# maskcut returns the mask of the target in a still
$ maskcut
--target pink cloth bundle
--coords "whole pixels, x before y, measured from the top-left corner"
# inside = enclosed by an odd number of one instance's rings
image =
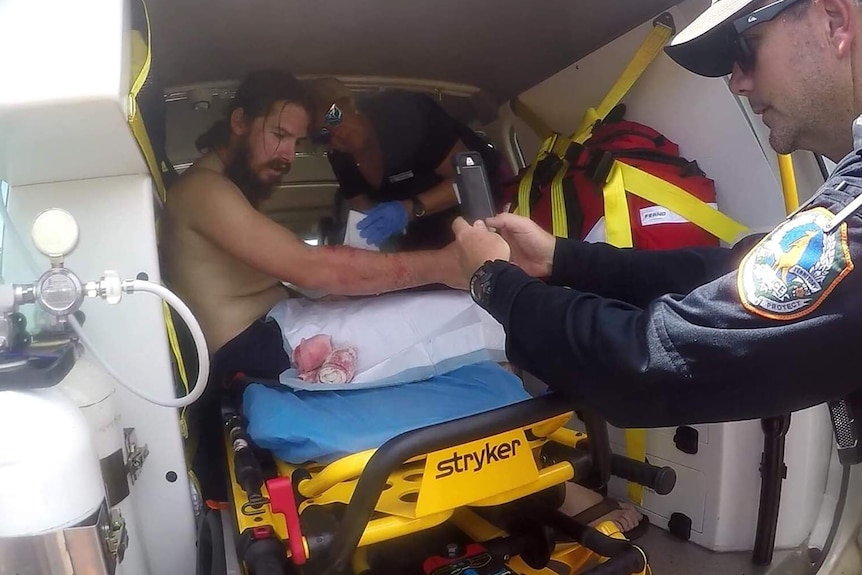
[[[319,383],[330,383],[339,384],[348,383],[352,380],[356,373],[357,361],[357,351],[352,347],[347,347],[334,350],[319,369],[318,378]]]
[[[320,367],[332,351],[332,344],[331,337],[324,334],[320,334],[308,339],[303,339],[294,352],[293,364],[301,374],[306,374],[316,370]]]
[[[303,339],[294,352],[293,363],[299,372],[299,379],[312,383],[331,383],[338,384],[349,383],[356,375],[358,360],[357,350],[351,346],[333,348],[331,336],[320,334],[308,339]]]

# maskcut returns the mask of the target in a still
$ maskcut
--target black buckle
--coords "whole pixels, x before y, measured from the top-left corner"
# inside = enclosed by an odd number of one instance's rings
[[[533,180],[534,184],[542,184],[551,181],[558,171],[562,164],[562,159],[553,153],[549,153],[537,163],[534,172]]]
[[[616,157],[612,152],[604,151],[597,151],[591,155],[586,167],[586,173],[593,183],[600,186],[604,185],[608,178]]]

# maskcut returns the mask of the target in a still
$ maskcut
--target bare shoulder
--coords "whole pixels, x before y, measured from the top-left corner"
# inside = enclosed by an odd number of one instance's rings
[[[173,216],[195,227],[204,220],[220,219],[219,213],[238,215],[254,211],[239,188],[228,178],[219,172],[204,166],[193,166],[180,176],[168,192],[166,205],[168,210]]]
[[[197,201],[206,199],[213,200],[220,196],[242,196],[241,192],[231,180],[219,172],[207,167],[193,165],[186,170],[175,182],[168,194],[168,203],[175,199],[179,204],[188,201]]]

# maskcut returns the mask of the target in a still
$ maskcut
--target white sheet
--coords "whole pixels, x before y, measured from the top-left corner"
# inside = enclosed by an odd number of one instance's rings
[[[505,361],[505,333],[500,324],[473,302],[469,295],[463,292],[447,290],[443,291],[401,293],[343,301],[329,302],[294,299],[281,301],[268,313],[281,327],[287,353],[292,357],[294,348],[305,338],[324,333],[332,337],[334,346],[352,345],[358,350],[358,371],[353,381],[342,386],[306,383],[298,379],[294,369],[282,373],[279,381],[293,388],[311,390],[360,389],[412,382],[449,372],[454,369],[483,361]]]

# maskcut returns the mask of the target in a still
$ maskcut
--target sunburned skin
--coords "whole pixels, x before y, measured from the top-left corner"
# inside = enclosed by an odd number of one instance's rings
[[[403,257],[390,254],[384,254],[340,246],[325,246],[317,249],[322,259],[331,266],[332,276],[328,291],[346,295],[359,295],[351,292],[365,292],[376,289],[375,284],[379,285],[380,291],[388,291],[413,287],[422,283],[421,279],[407,265]],[[436,257],[429,254],[429,258]],[[421,253],[414,256],[421,257]]]

